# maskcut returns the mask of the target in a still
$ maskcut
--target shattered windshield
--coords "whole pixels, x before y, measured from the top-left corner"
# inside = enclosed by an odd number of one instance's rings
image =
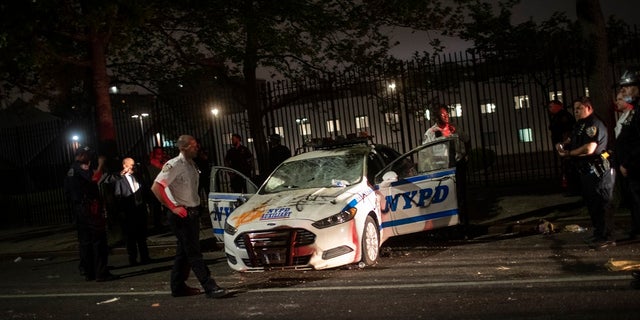
[[[324,187],[345,187],[359,182],[362,176],[363,171],[364,155],[361,153],[351,153],[351,154],[305,159],[282,164],[271,176],[267,181],[261,193],[273,193],[285,190],[292,189],[319,188]]]

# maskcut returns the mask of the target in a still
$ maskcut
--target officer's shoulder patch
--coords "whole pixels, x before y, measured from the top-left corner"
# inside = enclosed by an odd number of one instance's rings
[[[164,164],[162,168],[162,172],[166,172],[169,171],[173,168],[172,164],[171,164],[167,162],[167,163]]]
[[[597,133],[598,130],[596,126],[593,126],[586,128],[585,133],[590,137],[594,137]]]

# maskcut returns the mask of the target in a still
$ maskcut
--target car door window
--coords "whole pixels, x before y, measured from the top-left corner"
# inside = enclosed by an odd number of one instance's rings
[[[392,171],[396,173],[398,180],[418,175],[424,173],[451,168],[456,166],[456,159],[458,154],[456,148],[459,144],[456,138],[449,138],[447,139],[440,139],[435,141],[418,147],[403,155],[394,161],[382,171],[376,175],[375,179],[376,183],[381,183],[383,174],[387,172]]]
[[[444,140],[423,148],[417,152],[417,171],[420,173],[443,169],[451,167],[452,160],[450,149],[450,140]]]

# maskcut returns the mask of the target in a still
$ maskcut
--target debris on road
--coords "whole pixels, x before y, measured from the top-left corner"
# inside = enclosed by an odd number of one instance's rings
[[[95,303],[98,305],[112,303],[117,301],[121,299],[118,297],[114,297],[114,298],[107,300],[106,300],[99,302]]]
[[[555,233],[555,228],[553,224],[547,220],[543,219],[540,219],[538,226],[538,232],[544,234],[548,234]]]
[[[615,261],[611,258],[605,265],[609,271],[623,271],[640,269],[640,261],[638,260],[623,260]]]
[[[564,231],[566,232],[581,233],[587,231],[587,229],[580,226],[576,224],[570,224],[572,225],[567,225],[564,227]]]

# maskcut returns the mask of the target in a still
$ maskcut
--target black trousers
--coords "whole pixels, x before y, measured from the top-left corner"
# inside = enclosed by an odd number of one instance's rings
[[[177,292],[185,288],[190,271],[192,270],[202,286],[206,293],[215,289],[216,283],[211,277],[210,271],[203,260],[203,256],[201,252],[199,238],[200,226],[199,207],[188,208],[188,217],[182,218],[169,211],[168,221],[177,239],[176,255],[171,273],[171,288],[172,292]]]
[[[106,219],[102,213],[98,200],[75,203],[73,209],[77,219],[78,235],[80,259],[80,265],[84,271],[87,279],[99,279],[108,276],[108,247],[106,229]]]
[[[147,244],[147,213],[146,206],[133,204],[123,209],[124,217],[124,226],[123,226],[126,242],[126,246],[130,264],[134,264],[137,262],[138,252],[140,257],[140,262],[144,263],[150,260],[148,247]]]
[[[630,235],[634,235],[636,236],[640,235],[640,177],[622,177],[622,186],[623,196],[627,203],[629,207],[631,215],[632,221],[632,225],[630,231]]]
[[[614,223],[613,216],[614,209],[612,201],[614,181],[615,177],[613,170],[607,170],[599,177],[592,173],[582,174],[580,178],[582,186],[582,195],[591,219],[594,231],[593,236],[600,240],[613,240]]]

